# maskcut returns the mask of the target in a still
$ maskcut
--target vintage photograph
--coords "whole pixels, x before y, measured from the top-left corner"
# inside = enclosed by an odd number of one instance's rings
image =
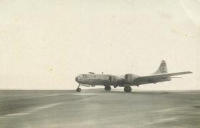
[[[86,0],[0,0],[0,128],[200,128],[200,0]]]

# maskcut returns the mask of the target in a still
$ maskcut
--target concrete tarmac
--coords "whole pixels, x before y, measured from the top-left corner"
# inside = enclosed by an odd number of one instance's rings
[[[131,93],[125,93],[121,91],[107,92],[101,90],[85,90],[80,93],[73,91],[0,91],[0,128],[200,128],[200,91],[184,91],[180,92],[156,91],[139,91]]]

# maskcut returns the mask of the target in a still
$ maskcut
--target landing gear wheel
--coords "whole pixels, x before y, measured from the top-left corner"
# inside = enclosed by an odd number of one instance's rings
[[[81,88],[78,87],[76,90],[77,92],[81,92]]]
[[[105,91],[111,91],[111,87],[109,86],[105,86]]]
[[[132,90],[133,89],[129,86],[125,86],[124,88],[124,92],[131,92]]]

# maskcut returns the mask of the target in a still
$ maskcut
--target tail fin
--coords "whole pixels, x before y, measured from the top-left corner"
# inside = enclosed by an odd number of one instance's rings
[[[153,74],[157,74],[166,73],[168,72],[167,68],[167,64],[166,64],[165,60],[162,60],[160,65],[156,72]]]

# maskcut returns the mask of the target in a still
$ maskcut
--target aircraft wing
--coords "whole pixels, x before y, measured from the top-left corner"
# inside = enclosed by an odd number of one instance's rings
[[[135,82],[140,84],[141,83],[154,83],[154,80],[156,83],[157,79],[159,83],[159,79],[165,78],[168,77],[180,75],[193,73],[190,71],[186,71],[184,72],[179,72],[173,73],[169,73],[155,74],[150,75],[146,76],[141,76],[139,77],[134,80]]]

